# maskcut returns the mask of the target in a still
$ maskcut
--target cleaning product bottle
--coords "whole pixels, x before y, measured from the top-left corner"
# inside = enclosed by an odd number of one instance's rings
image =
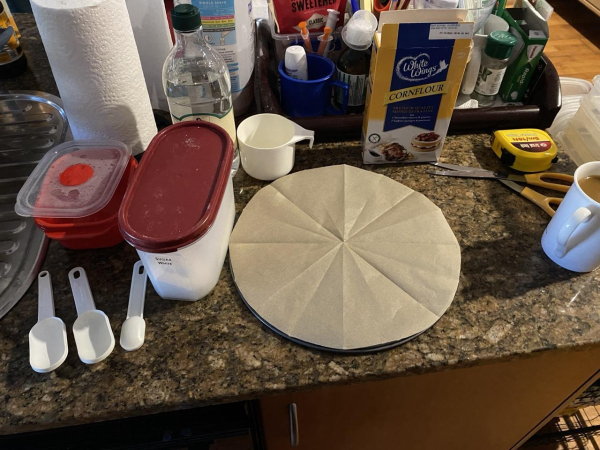
[[[204,36],[206,42],[214,47],[224,59],[229,70],[231,82],[231,89],[235,116],[240,115],[247,111],[254,97],[252,75],[254,67],[255,54],[254,43],[254,22],[252,18],[252,0],[176,0],[174,4],[192,4],[199,9],[202,17]]]
[[[4,10],[6,13],[8,17],[8,19],[15,30],[16,31],[16,35],[18,39],[21,39],[21,35],[16,24],[10,8],[6,0],[0,0],[0,2],[4,8]],[[27,8],[29,2],[27,2],[27,6],[23,5],[25,6],[25,10],[21,11],[18,9],[15,10],[15,12],[26,12],[31,13],[31,7]],[[13,8],[14,10],[14,5]]]
[[[348,48],[340,57],[337,66],[337,79],[349,85],[348,105],[347,113],[360,113],[364,111],[366,95],[366,88],[370,65],[370,48],[373,36],[377,27],[377,20],[373,14],[365,10],[360,10],[353,15],[350,20],[342,30],[342,38]],[[341,107],[343,100],[343,93],[338,89],[334,98],[337,107]]]
[[[482,57],[477,81],[471,97],[478,101],[480,107],[484,107],[492,105],[495,101],[503,79],[513,47],[517,44],[517,38],[509,32],[503,31],[494,31],[488,36],[487,41]]]
[[[239,167],[239,152],[237,148],[236,131],[233,111],[229,73],[224,60],[214,48],[206,43],[203,34],[201,17],[197,7],[185,4],[176,6],[171,12],[171,18],[176,40],[176,44],[167,57],[163,69],[163,83],[173,123],[191,120],[204,120],[220,126],[228,132],[236,148],[232,168],[232,176]]]
[[[27,60],[20,44],[18,30],[7,5],[0,1],[0,78],[8,78],[17,76],[25,71],[27,67]]]

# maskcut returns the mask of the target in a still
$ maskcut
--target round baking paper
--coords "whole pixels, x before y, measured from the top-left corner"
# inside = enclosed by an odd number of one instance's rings
[[[455,236],[439,208],[421,194],[384,176],[348,166],[340,165],[304,171],[287,176],[260,190],[247,205],[240,217],[230,239],[230,259],[236,285],[251,310],[270,327],[293,340],[324,349],[348,351],[389,346],[417,335],[433,325],[449,307],[457,289],[460,270],[460,249]]]

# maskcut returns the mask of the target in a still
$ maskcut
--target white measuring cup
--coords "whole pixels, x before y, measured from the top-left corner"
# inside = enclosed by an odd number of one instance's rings
[[[54,370],[60,366],[66,359],[68,352],[67,336],[66,327],[63,321],[55,315],[53,295],[51,279],[49,272],[43,271],[38,276],[38,321],[30,331],[29,336],[30,365],[34,371],[41,373],[46,373]]]
[[[134,266],[131,285],[127,317],[122,326],[120,338],[120,344],[123,349],[127,351],[133,351],[138,349],[143,345],[145,338],[145,329],[146,325],[143,316],[144,305],[147,281],[147,274],[142,261],[138,261]]]
[[[314,140],[314,131],[306,130],[287,118],[276,114],[258,114],[245,119],[238,127],[237,134],[242,166],[249,175],[259,180],[270,181],[286,175],[292,170],[295,158],[295,143],[304,140],[309,140],[309,146],[312,147]]]
[[[77,267],[69,272],[69,278],[73,294],[78,315],[77,319],[73,325],[73,331],[77,349],[81,361],[87,364],[92,364],[97,363],[103,360],[111,353],[114,348],[115,342],[114,337],[109,320],[105,313],[96,309],[85,270],[81,267]]]

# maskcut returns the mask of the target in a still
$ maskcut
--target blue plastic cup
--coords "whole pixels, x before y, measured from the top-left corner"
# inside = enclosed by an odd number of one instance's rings
[[[307,54],[308,80],[299,80],[289,77],[284,70],[284,61],[280,61],[279,68],[281,91],[281,104],[287,116],[292,117],[303,117],[322,116],[326,114],[338,115],[346,113],[348,102],[349,87],[347,83],[334,80],[335,66],[332,61],[319,55]],[[331,105],[332,89],[343,89],[343,102],[341,110]]]

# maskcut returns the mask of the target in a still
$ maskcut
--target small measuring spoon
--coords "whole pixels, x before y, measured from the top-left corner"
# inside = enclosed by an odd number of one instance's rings
[[[111,353],[114,348],[115,342],[114,337],[109,320],[105,313],[96,309],[85,270],[81,267],[77,267],[69,272],[69,278],[73,294],[78,315],[77,319],[73,325],[73,331],[77,349],[80,359],[87,364],[92,364],[97,363],[103,360]]]
[[[45,373],[53,371],[61,365],[65,360],[68,353],[67,336],[66,327],[63,321],[59,318],[55,317],[54,302],[50,272],[44,271],[38,275],[38,321],[30,331],[29,336],[30,364],[33,370],[40,373]]]
[[[122,327],[120,338],[120,346],[127,351],[133,351],[138,349],[143,345],[145,337],[145,329],[146,325],[143,316],[144,305],[147,280],[147,274],[142,261],[138,261],[134,266],[131,285],[127,317]]]

